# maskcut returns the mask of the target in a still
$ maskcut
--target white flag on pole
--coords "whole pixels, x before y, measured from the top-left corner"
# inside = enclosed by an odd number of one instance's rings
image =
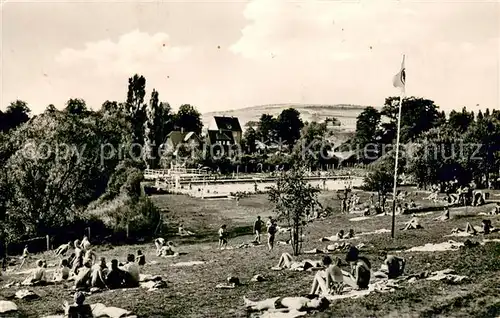
[[[405,88],[405,82],[406,78],[405,67],[405,57],[403,54],[403,58],[400,71],[394,76],[393,81],[393,86],[397,88],[401,88],[403,91]]]

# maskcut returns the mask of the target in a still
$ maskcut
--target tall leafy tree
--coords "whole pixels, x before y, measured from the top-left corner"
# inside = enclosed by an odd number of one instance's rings
[[[16,131],[11,137],[12,144],[17,145],[12,155],[8,157],[5,166],[9,186],[12,193],[7,202],[9,229],[11,236],[52,234],[58,231],[76,216],[78,211],[104,193],[108,180],[119,160],[119,146],[126,144],[131,131],[125,119],[92,113],[84,117],[71,115],[65,112],[45,113],[35,118],[27,125]]]
[[[144,124],[146,120],[146,104],[144,103],[146,84],[146,79],[142,76],[135,74],[133,77],[129,78],[128,83],[127,99],[124,105],[124,110],[128,117],[128,119],[132,126],[133,130],[133,143],[142,145],[144,141]],[[140,149],[134,146],[134,156],[137,157]]]
[[[401,123],[401,142],[405,142],[415,140],[422,133],[438,125],[440,116],[437,105],[432,100],[415,97],[408,97],[403,100]],[[387,135],[394,137],[397,127],[397,121],[399,102],[399,97],[387,97],[381,114],[388,117],[390,121],[385,127]]]
[[[86,104],[86,103],[83,99],[73,98],[71,99],[70,99],[66,102],[65,111],[70,114],[77,115],[83,115],[87,113],[88,111]]]
[[[0,132],[6,132],[10,130],[18,127],[29,120],[31,111],[27,103],[21,100],[17,100],[9,104],[5,113],[0,111]]]
[[[373,142],[377,132],[381,119],[381,115],[379,111],[373,107],[366,107],[357,117],[356,125],[355,140],[357,144],[361,147],[365,147],[369,143]]]
[[[262,142],[275,141],[277,137],[278,126],[276,118],[275,119],[272,115],[266,114],[262,114],[257,125],[257,133],[258,137]]]
[[[331,144],[326,140],[325,136],[327,132],[327,126],[326,122],[321,123],[311,122],[301,129],[301,138],[296,143],[293,149],[293,156],[294,160],[304,163],[308,168],[315,169],[319,168],[323,164],[329,163],[333,158],[329,157],[328,153],[332,148]]]
[[[101,112],[114,113],[118,112],[122,109],[121,108],[120,104],[116,101],[111,101],[107,100],[102,104],[101,108]]]
[[[257,132],[252,127],[248,127],[245,131],[243,137],[243,141],[244,149],[248,154],[252,154],[256,152],[256,150]]]
[[[465,106],[459,113],[458,111],[452,110],[449,115],[448,124],[452,129],[462,133],[465,132],[474,121],[474,116],[473,112],[468,112]]]
[[[300,133],[304,125],[300,117],[300,112],[293,108],[283,110],[277,119],[277,123],[278,137],[288,145],[292,147],[300,137]]]
[[[169,103],[159,102],[159,95],[157,91],[153,89],[147,110],[147,120],[145,124],[145,148],[149,151],[149,156],[147,162],[151,168],[156,168],[159,162],[159,149],[167,134],[172,130],[173,124],[173,117]]]
[[[179,109],[175,116],[175,124],[178,129],[182,128],[185,131],[193,131],[200,135],[203,125],[201,119],[201,115],[196,108],[191,105],[187,104],[182,104]]]
[[[291,234],[292,249],[294,255],[299,255],[301,250],[300,238],[302,233],[303,227],[307,224],[306,220],[307,216],[311,214],[313,210],[318,204],[318,189],[309,184],[305,178],[305,173],[303,168],[291,170],[280,175],[275,186],[270,187],[268,193],[270,201],[274,203],[278,219],[285,220],[292,229]]]

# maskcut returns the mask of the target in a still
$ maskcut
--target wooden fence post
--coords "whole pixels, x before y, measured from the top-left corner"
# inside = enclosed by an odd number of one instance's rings
[[[50,249],[50,239],[49,235],[46,235],[46,241],[47,251],[51,250]]]

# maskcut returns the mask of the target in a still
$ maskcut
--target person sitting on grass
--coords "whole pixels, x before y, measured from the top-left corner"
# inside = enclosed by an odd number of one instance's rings
[[[195,234],[195,233],[184,229],[184,228],[183,224],[179,224],[178,231],[178,235],[183,236],[190,236]]]
[[[418,218],[414,216],[411,217],[410,221],[409,221],[405,223],[405,227],[402,230],[418,229],[422,229],[423,227],[421,226]]]
[[[179,255],[179,254],[176,250],[174,245],[172,241],[168,241],[160,250],[159,255],[161,257],[174,257]]]
[[[327,268],[323,271],[317,272],[314,278],[312,285],[310,295],[316,295],[320,294],[324,295],[331,294],[339,294],[342,288],[342,284],[344,280],[344,275],[341,269],[340,270],[341,261],[338,257],[334,264],[329,256],[325,256],[322,261],[322,264]]]
[[[344,230],[340,230],[336,235],[337,240],[342,240],[344,237]]]
[[[91,269],[91,287],[100,288],[108,288],[106,284],[107,265],[104,257],[101,257],[100,262],[93,265]]]
[[[403,275],[406,263],[406,260],[403,258],[388,254],[387,251],[383,251],[385,252],[382,252],[381,256],[384,260],[384,262],[381,267],[380,271],[386,275],[390,279],[394,279],[402,275]]]
[[[42,260],[38,260],[37,262],[37,266],[33,271],[23,283],[23,285],[43,285],[47,282],[46,275],[46,270],[44,267],[44,261]]]
[[[106,277],[106,285],[107,285],[109,289],[117,289],[123,287],[125,280],[126,272],[121,269],[118,266],[118,260],[114,258],[111,262],[111,268]]]
[[[500,214],[500,204],[498,201],[495,206],[491,211],[490,214],[492,215],[496,215]]]
[[[83,263],[87,263],[88,262],[91,264],[95,264],[97,259],[97,255],[96,254],[93,250],[94,249],[90,248],[86,250],[85,251],[84,257],[83,259]]]
[[[492,225],[491,220],[485,220],[487,219],[483,220],[482,221],[482,232],[486,235],[492,233],[494,229]]]
[[[309,269],[318,269],[323,267],[322,261],[316,261],[308,259],[304,260],[300,262],[294,261],[292,257],[289,253],[283,253],[280,258],[277,266],[270,269],[274,270],[278,270],[287,269],[298,271],[305,271]]]
[[[219,234],[219,249],[223,249],[227,247],[228,242],[227,237],[227,227],[224,223],[220,228],[218,232]]]
[[[417,208],[417,206],[413,199],[410,199],[409,208]]]
[[[355,247],[351,247],[346,256],[346,262],[350,263],[352,271],[351,276],[352,280],[344,279],[344,282],[350,285],[354,288],[359,289],[367,289],[370,281],[371,275],[371,265],[368,259],[359,255],[359,250]],[[351,281],[355,283],[351,285]]]
[[[137,253],[137,257],[136,259],[139,266],[144,266],[146,263],[145,256],[140,249],[139,251],[138,249]]]
[[[301,311],[322,310],[329,308],[330,302],[326,298],[322,297],[318,297],[311,299],[307,297],[277,297],[264,300],[260,301],[252,301],[248,299],[244,296],[243,298],[245,306],[248,311],[264,311],[269,310],[275,312]]]
[[[84,304],[85,300],[85,295],[81,292],[76,292],[74,295],[74,304],[70,305],[67,301],[64,303],[63,308],[65,315],[64,317],[71,318],[94,318],[90,304]]]
[[[157,255],[160,256],[160,252],[161,248],[165,245],[165,241],[166,242],[164,238],[156,238],[154,242],[156,247]]]
[[[139,286],[140,276],[140,270],[139,266],[135,262],[135,256],[132,254],[128,254],[127,259],[127,263],[121,268],[126,272],[125,279],[125,286],[130,288],[137,287]]]
[[[346,238],[348,239],[356,237],[355,236],[355,234],[353,229],[350,229],[348,234]]]
[[[65,256],[65,255],[71,248],[71,242],[70,240],[67,244],[63,244],[58,247],[55,251],[56,256]]]
[[[76,290],[87,290],[91,285],[91,273],[92,275],[91,268],[91,264],[88,262],[84,264],[84,266],[78,269],[75,279],[75,286]]]
[[[61,260],[60,266],[56,274],[56,280],[66,280],[69,278],[70,274],[70,272],[69,263],[67,259],[62,259],[64,260]]]
[[[448,207],[446,207],[443,213],[443,214],[433,220],[440,221],[446,221],[450,219],[450,212]]]

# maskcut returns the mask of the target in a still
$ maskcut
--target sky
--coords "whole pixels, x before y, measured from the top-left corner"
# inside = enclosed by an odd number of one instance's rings
[[[152,89],[159,91],[160,100],[168,102],[175,110],[182,104],[192,104],[202,112],[233,109],[265,104],[290,103],[382,105],[385,97],[400,94],[392,85],[392,78],[399,70],[403,53],[406,57],[406,94],[433,99],[442,110],[460,109],[465,106],[471,109],[500,108],[500,1],[451,1],[331,0],[169,1],[32,1],[2,0],[1,17],[1,73],[0,110],[16,99],[27,101],[34,113],[41,113],[50,103],[61,109],[69,98],[82,98],[96,111],[105,100],[123,101],[126,97],[128,78],[136,73],[144,75],[147,81],[147,100]]]

